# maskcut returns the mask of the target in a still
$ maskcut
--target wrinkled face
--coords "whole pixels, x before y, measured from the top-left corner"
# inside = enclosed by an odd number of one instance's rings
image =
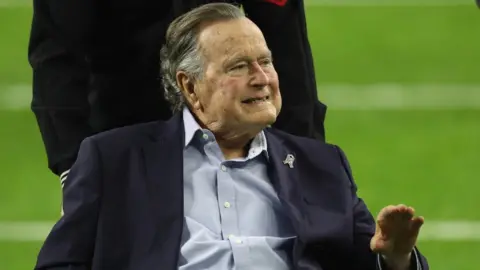
[[[272,62],[272,57],[262,33],[258,27],[246,18],[213,23],[205,26],[199,34],[199,42],[204,61],[204,76],[194,83],[192,93],[187,94],[187,101],[191,106],[193,112],[202,123],[213,131],[222,132],[233,130],[245,132],[253,130],[260,130],[275,122],[281,108],[281,98],[278,78]]]

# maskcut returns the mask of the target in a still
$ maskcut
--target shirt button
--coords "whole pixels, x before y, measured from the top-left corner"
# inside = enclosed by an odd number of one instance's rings
[[[203,139],[208,140],[209,136],[207,134],[203,134]]]
[[[232,239],[236,236],[232,235],[234,234],[230,234],[226,237],[228,237],[228,239]]]
[[[221,165],[221,170],[225,172],[227,171],[227,167],[223,165]]]
[[[244,242],[240,239],[237,239],[235,242],[238,244],[242,244]]]
[[[230,208],[231,204],[229,202],[225,202],[224,205],[225,208]]]

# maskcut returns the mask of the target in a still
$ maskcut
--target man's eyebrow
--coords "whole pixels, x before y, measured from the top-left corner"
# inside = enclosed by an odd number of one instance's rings
[[[233,63],[245,61],[246,62],[248,62],[252,61],[252,57],[243,55],[237,55],[226,59],[225,61],[225,65],[233,64]],[[272,58],[272,52],[269,50],[260,53],[258,58]]]
[[[225,68],[227,68],[239,62],[250,62],[251,60],[251,58],[247,56],[243,55],[237,55],[225,59],[222,66]]]
[[[251,61],[251,57],[243,55],[236,55],[238,56],[234,56],[226,60],[228,61],[225,62],[232,63],[244,61]]]
[[[266,51],[261,54],[261,58],[272,58],[272,54],[271,50],[268,50]]]

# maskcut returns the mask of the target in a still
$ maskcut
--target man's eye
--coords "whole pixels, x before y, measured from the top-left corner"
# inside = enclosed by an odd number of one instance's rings
[[[247,67],[247,65],[245,64],[240,64],[235,66],[231,69],[233,70],[237,70],[242,69]]]
[[[270,59],[261,59],[263,60],[259,61],[261,65],[268,65],[272,64],[272,60]]]

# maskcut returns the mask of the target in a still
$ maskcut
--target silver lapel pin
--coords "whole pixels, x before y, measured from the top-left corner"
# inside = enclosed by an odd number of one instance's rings
[[[291,168],[295,167],[293,165],[293,164],[295,160],[295,158],[292,154],[288,154],[283,162],[283,164],[287,165]]]

